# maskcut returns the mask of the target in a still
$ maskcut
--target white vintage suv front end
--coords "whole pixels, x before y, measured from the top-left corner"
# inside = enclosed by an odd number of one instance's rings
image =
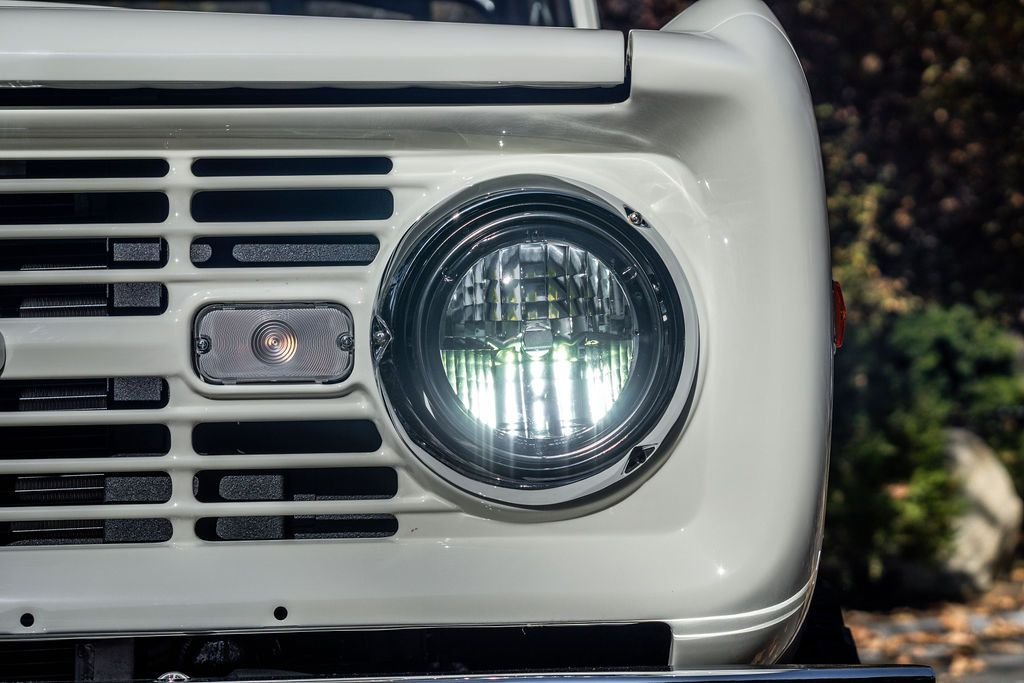
[[[703,0],[657,32],[257,16],[36,5],[9,0],[0,10],[0,629],[7,679],[107,680],[199,676],[466,674],[515,670],[683,672],[694,667],[776,662],[795,636],[813,588],[820,542],[830,420],[833,331],[824,191],[815,124],[800,64],[775,18],[757,0]]]

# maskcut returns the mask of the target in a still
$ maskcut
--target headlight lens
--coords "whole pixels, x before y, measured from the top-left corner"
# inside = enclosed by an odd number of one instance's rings
[[[612,267],[582,247],[561,240],[527,240],[494,250],[474,262],[452,293],[444,320],[441,353],[446,376],[463,409],[479,423],[504,435],[543,440],[571,437],[599,424],[612,410],[629,378],[636,349],[636,315]]]
[[[394,256],[377,305],[377,354],[379,379],[393,418],[421,460],[452,482],[484,497],[525,505],[548,505],[566,502],[622,479],[632,449],[664,438],[679,420],[692,380],[694,335],[680,298],[681,275],[669,269],[654,242],[609,205],[586,192],[551,180],[551,184],[496,190],[442,207],[413,230]]]

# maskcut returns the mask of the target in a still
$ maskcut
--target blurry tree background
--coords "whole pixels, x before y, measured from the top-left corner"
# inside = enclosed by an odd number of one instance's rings
[[[908,0],[882,3],[833,0],[769,0],[801,57],[815,105],[825,166],[835,277],[842,282],[849,311],[848,341],[836,358],[836,395],[825,569],[855,599],[877,594],[892,566],[909,561],[928,562],[942,555],[959,502],[943,459],[943,427],[964,426],[981,435],[1007,464],[1020,491],[1024,491],[1024,387],[1020,377],[1024,320],[1024,1]],[[617,28],[658,28],[691,3],[680,0],[601,0],[604,25]]]

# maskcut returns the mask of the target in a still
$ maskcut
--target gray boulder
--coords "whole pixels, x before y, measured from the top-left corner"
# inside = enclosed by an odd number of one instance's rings
[[[1024,506],[1005,467],[990,447],[976,435],[963,429],[951,429],[946,432],[946,453],[951,470],[959,483],[966,507],[955,523],[955,531],[950,553],[944,562],[944,569],[965,594],[985,592],[990,589],[997,575],[1009,566],[1014,556],[1024,512]]]

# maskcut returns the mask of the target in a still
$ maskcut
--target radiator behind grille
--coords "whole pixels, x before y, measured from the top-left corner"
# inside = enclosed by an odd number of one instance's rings
[[[167,290],[162,284],[141,282],[136,283],[49,285],[0,286],[0,318],[94,317],[99,316],[143,316],[158,315],[164,312],[167,306]]]
[[[19,506],[92,505],[144,503],[163,503],[169,501],[171,494],[171,479],[164,473],[129,473],[103,474],[84,473],[80,474],[26,475],[0,475],[0,508]]]
[[[0,255],[0,271],[100,270],[105,269],[147,269],[164,267],[167,259],[167,245],[165,240],[158,238],[91,238],[87,239],[43,239],[5,240]]]
[[[0,546],[4,547],[115,544],[156,543],[169,541],[173,531],[169,520],[157,518],[144,519],[82,519],[33,521],[0,523]]]
[[[157,409],[166,405],[168,398],[168,384],[163,378],[145,377],[116,377],[118,378],[27,380],[0,380],[0,412],[25,411],[103,410]]]
[[[115,457],[155,457],[167,454],[170,449],[170,432],[164,424],[111,425],[77,425],[0,427],[0,441],[3,445],[0,455],[0,460]]]
[[[397,519],[392,515],[320,515],[316,516],[286,516],[202,518],[196,524],[196,535],[206,541],[220,542],[227,541],[313,540],[372,538],[385,538],[394,535],[398,529]]]

